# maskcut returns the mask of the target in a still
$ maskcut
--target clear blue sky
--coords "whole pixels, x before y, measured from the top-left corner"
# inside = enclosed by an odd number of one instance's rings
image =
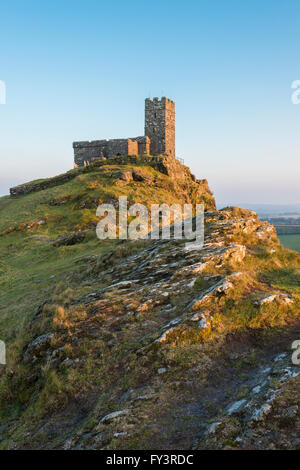
[[[149,1],[37,0],[2,0],[0,10],[0,79],[7,83],[7,105],[0,105],[0,155],[1,159],[0,194],[6,194],[10,186],[32,179],[54,175],[69,169],[73,164],[72,141],[142,135],[144,121],[144,97],[166,95],[176,101],[176,153],[185,160],[199,178],[206,178],[220,203],[300,203],[300,107],[291,103],[291,82],[300,78],[300,0],[265,0]]]

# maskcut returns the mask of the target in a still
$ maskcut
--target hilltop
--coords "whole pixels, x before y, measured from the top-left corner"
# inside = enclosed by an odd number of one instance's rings
[[[299,448],[299,367],[291,364],[291,341],[299,339],[300,274],[300,254],[283,248],[280,244],[273,226],[260,220],[253,211],[232,207],[216,210],[215,200],[206,180],[198,180],[187,167],[171,157],[118,157],[72,170],[64,175],[28,183],[12,189],[10,197],[0,198],[0,336],[8,345],[7,366],[0,369],[0,446],[4,449],[82,449]],[[127,195],[129,203],[203,203],[205,207],[205,244],[202,250],[186,251],[184,240],[98,240],[95,233],[97,205],[102,202],[116,202],[120,195]]]

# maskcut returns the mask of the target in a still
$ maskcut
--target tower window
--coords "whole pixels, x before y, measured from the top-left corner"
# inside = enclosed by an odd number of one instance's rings
[[[154,118],[157,118],[157,113],[155,111],[154,116]]]

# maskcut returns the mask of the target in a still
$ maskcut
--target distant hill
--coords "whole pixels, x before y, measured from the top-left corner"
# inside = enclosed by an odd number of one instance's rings
[[[244,203],[238,205],[247,209],[253,210],[258,213],[259,216],[286,215],[300,215],[300,204],[287,204],[283,205],[271,204],[250,204]],[[218,204],[219,209],[225,206]]]

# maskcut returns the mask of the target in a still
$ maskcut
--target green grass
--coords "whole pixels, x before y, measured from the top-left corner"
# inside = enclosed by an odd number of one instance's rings
[[[279,235],[279,238],[283,246],[290,249],[298,251],[300,251],[300,234],[292,234],[288,235]]]
[[[87,268],[84,258],[91,254],[101,255],[111,248],[111,242],[100,242],[95,235],[83,243],[77,245],[54,248],[51,242],[42,240],[20,233],[13,233],[0,238],[0,329],[1,339],[8,341],[12,340],[25,325],[34,314],[38,306],[52,294],[58,283],[63,283],[67,286],[76,282],[76,274],[83,273]]]

